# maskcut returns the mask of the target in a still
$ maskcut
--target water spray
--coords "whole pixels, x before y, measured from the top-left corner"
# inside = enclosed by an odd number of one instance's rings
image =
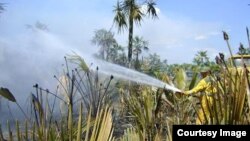
[[[118,65],[95,58],[90,59],[93,61],[94,61],[93,64],[99,67],[99,72],[104,74],[108,75],[112,74],[112,76],[125,80],[132,81],[138,83],[144,84],[152,86],[159,88],[162,88],[166,90],[170,90],[174,92],[182,92],[182,91],[175,87],[165,83],[165,82],[143,73]]]
[[[181,90],[175,87],[171,86],[167,84],[165,84],[163,88],[165,90],[170,90],[174,92],[174,93],[177,92],[183,92]]]

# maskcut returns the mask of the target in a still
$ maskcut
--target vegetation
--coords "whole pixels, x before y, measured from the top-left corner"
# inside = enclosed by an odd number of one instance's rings
[[[197,54],[196,53],[194,60],[193,58],[193,63],[197,65],[198,66],[208,66],[210,62],[209,59],[208,54],[207,56],[207,51],[198,51]]]
[[[71,71],[66,66],[65,74],[60,78],[54,77],[58,80],[59,84],[57,93],[53,93],[34,84],[37,93],[31,95],[31,114],[27,116],[25,122],[17,121],[14,129],[10,127],[10,123],[7,121],[8,132],[3,134],[1,127],[0,130],[0,136],[1,140],[74,140],[151,140],[153,141],[172,140],[171,133],[173,124],[194,124],[197,117],[197,104],[198,100],[193,96],[189,97],[182,95],[174,94],[173,92],[160,89],[152,89],[150,87],[139,85],[132,87],[131,95],[126,95],[124,84],[111,83],[113,75],[107,81],[102,81],[98,74],[98,67],[94,73],[89,68],[81,57],[74,55],[69,58],[72,63],[77,63],[79,67]],[[206,115],[207,119],[206,124],[249,124],[250,120],[249,107],[249,83],[247,70],[245,66],[242,72],[236,72],[230,71],[230,67],[223,54],[217,57],[217,62],[220,69],[220,74],[213,74],[214,79],[219,83],[214,84],[218,91],[213,97],[215,100],[211,106],[209,115]],[[185,76],[185,72],[182,66],[175,66],[175,75],[173,79],[159,70],[154,70],[154,76],[163,81],[169,84],[173,84],[180,89],[191,89],[198,78],[195,75],[192,80],[188,83]],[[66,114],[61,113],[59,117],[55,115],[55,101],[59,101],[66,105]],[[5,88],[1,88],[0,94],[9,101],[16,102],[15,98],[11,92]],[[118,127],[115,119],[126,120],[123,124]],[[120,93],[118,100],[112,95],[112,91],[116,91],[115,94]],[[53,103],[48,102],[49,97],[54,97]],[[120,127],[124,130],[122,133],[116,134]],[[145,67],[142,64],[141,68]],[[68,64],[66,57],[66,64]]]
[[[112,124],[112,109],[110,105],[112,101],[110,97],[111,92],[110,92],[109,86],[113,77],[112,75],[107,82],[100,83],[98,72],[97,74],[91,71],[83,60],[77,56],[72,56],[71,60],[79,64],[79,68],[69,72],[68,63],[66,57],[66,72],[59,78],[55,76],[59,84],[57,92],[53,93],[38,86],[38,84],[34,85],[37,94],[31,94],[31,105],[30,107],[31,113],[28,117],[22,109],[26,117],[25,125],[20,125],[20,121],[16,121],[15,131],[14,135],[9,123],[7,120],[8,134],[7,139],[10,140],[82,140],[90,141],[88,140],[111,140],[113,131]],[[12,93],[7,88],[1,88],[0,95],[9,100],[18,104]],[[66,109],[60,108],[60,114],[55,114],[56,108],[55,104],[58,99],[62,104],[66,105]],[[53,98],[52,104],[48,98]],[[61,113],[66,110],[66,114]],[[0,140],[4,140],[3,135]]]
[[[114,21],[118,28],[118,31],[120,31],[128,27],[129,32],[128,39],[128,60],[129,64],[131,60],[132,59],[133,45],[133,39],[134,23],[138,24],[139,26],[144,16],[147,15],[151,16],[153,18],[157,17],[157,14],[155,6],[157,4],[153,1],[149,0],[150,1],[146,1],[142,4],[138,4],[140,3],[136,0],[124,0],[121,2],[118,1],[114,11],[115,13]],[[144,14],[141,7],[144,5],[146,5],[146,11]]]
[[[109,60],[111,54],[109,53],[111,53],[111,49],[112,47],[116,47],[116,43],[117,44],[115,39],[114,38],[114,34],[109,31],[108,31],[104,29],[100,29],[100,30],[95,31],[95,35],[92,40],[92,43],[97,45],[100,46],[100,56],[102,59]]]
[[[143,37],[141,37],[135,36],[133,39],[133,44],[134,50],[133,48],[133,53],[135,56],[135,62],[134,67],[137,71],[140,67],[139,56],[142,52],[144,49],[144,51],[148,51],[149,50],[148,46],[148,42],[143,39]]]
[[[54,76],[58,83],[55,93],[36,84],[34,86],[34,92],[30,97],[30,105],[27,111],[23,110],[9,89],[0,87],[0,96],[9,101],[16,103],[25,117],[24,121],[16,120],[15,127],[11,127],[10,121],[6,120],[7,130],[3,131],[0,124],[0,140],[27,140],[50,141],[58,140],[65,141],[107,141],[114,140],[118,141],[137,140],[160,141],[164,140],[168,141],[172,141],[172,124],[195,124],[195,119],[199,118],[197,110],[200,106],[200,101],[199,97],[205,93],[201,92],[191,96],[187,96],[160,88],[156,88],[135,83],[130,88],[130,92],[126,89],[127,84],[121,80],[117,80],[111,75],[107,77],[100,75],[98,67],[93,70],[87,64],[79,55],[75,54],[65,58],[65,67],[61,76]],[[173,85],[184,91],[192,89],[199,80],[198,70],[202,66],[209,66],[212,70],[212,78],[217,81],[213,85],[217,90],[215,94],[211,96],[214,101],[209,107],[209,114],[204,113],[206,120],[206,124],[250,124],[250,118],[249,108],[250,104],[250,95],[249,71],[243,61],[242,64],[242,69],[238,70],[233,62],[228,62],[221,53],[216,58],[215,62],[208,59],[207,51],[198,51],[194,57],[193,64],[167,64],[167,60],[161,60],[160,56],[156,54],[150,54],[144,57],[141,51],[149,49],[149,43],[140,36],[133,37],[134,22],[140,24],[144,14],[141,10],[141,5],[135,0],[125,0],[118,2],[115,9],[116,15],[114,20],[120,30],[128,26],[129,30],[128,47],[128,56],[125,56],[124,49],[116,40],[113,33],[104,29],[96,30],[91,42],[101,48],[97,56],[107,61],[124,66],[129,62],[132,68],[152,76],[170,85]],[[147,13],[153,17],[157,16],[154,2],[150,1],[143,4],[147,4]],[[232,53],[227,33],[223,31],[223,36],[229,49],[231,56]],[[34,25],[43,30],[47,30],[47,26],[40,23]],[[243,54],[247,53],[241,44],[239,54]],[[76,68],[70,68],[71,64],[76,64]],[[0,14],[3,9],[2,4],[0,4]],[[189,76],[187,72],[193,73]],[[61,106],[56,106],[59,102]]]

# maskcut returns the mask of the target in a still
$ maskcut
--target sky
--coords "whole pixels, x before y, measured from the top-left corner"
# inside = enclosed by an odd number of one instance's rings
[[[115,26],[112,27],[114,14],[113,9],[118,0],[1,0],[0,2],[5,3],[5,10],[0,16],[0,86],[5,87],[12,88],[14,93],[23,93],[29,94],[32,89],[32,85],[38,82],[41,86],[50,88],[53,75],[60,73],[65,55],[74,52],[82,54],[91,54],[97,52],[98,48],[90,42],[96,30],[104,28],[110,30],[115,33],[115,37],[120,45],[127,46],[128,31],[118,33]],[[246,29],[249,25],[250,21],[249,12],[250,14],[250,0],[156,0],[158,11],[158,19],[144,18],[140,26],[135,28],[135,35],[141,36],[149,42],[149,52],[159,54],[162,59],[167,59],[169,64],[178,63],[192,63],[192,61],[198,51],[206,51],[212,61],[219,52],[229,54],[227,46],[222,35],[222,31],[226,31],[229,35],[233,53],[237,52],[240,42],[246,47],[248,47]],[[49,27],[49,33],[28,29],[27,30],[26,25],[33,25],[38,21],[45,24]],[[19,98],[24,96],[19,94]]]
[[[190,63],[197,51],[203,50],[207,50],[212,61],[219,51],[227,53],[227,47],[222,37],[222,30],[228,32],[231,39],[233,50],[236,54],[240,42],[248,46],[245,29],[249,23],[249,17],[247,16],[250,10],[249,0],[208,0],[204,1],[196,0],[156,0],[157,6],[159,10],[159,18],[154,20],[145,17],[140,27],[135,28],[135,35],[143,36],[144,39],[149,41],[149,47],[151,53],[155,52],[160,55],[163,59],[167,59],[169,63]],[[95,30],[103,28],[108,29],[112,26],[114,14],[113,10],[117,0],[42,0],[4,0],[6,11],[0,16],[0,37],[6,39],[12,39],[23,34],[28,34],[25,24],[34,24],[37,20],[47,25],[51,32],[53,34],[65,42],[67,42],[75,47],[83,50],[87,48],[94,52],[98,47],[92,45],[90,41],[93,36]],[[118,33],[116,27],[112,27],[112,31],[120,44],[127,47],[127,32]]]

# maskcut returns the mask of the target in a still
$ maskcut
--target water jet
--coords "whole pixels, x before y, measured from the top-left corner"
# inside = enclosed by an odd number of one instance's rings
[[[164,88],[162,89],[170,90],[174,92],[182,92],[179,89],[160,80],[148,75],[125,67],[98,59],[93,57],[92,60],[96,66],[98,66],[100,72],[104,74],[108,75],[112,74],[112,76],[125,80],[132,81],[138,83],[144,84],[152,86],[159,88]]]

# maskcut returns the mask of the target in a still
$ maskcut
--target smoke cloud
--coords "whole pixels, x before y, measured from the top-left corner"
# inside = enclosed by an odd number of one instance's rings
[[[24,109],[29,105],[27,101],[32,91],[34,94],[36,89],[32,86],[36,84],[45,89],[49,89],[52,93],[56,91],[56,86],[58,83],[53,76],[55,75],[59,76],[62,72],[65,67],[63,64],[65,65],[64,56],[70,55],[74,53],[81,54],[77,46],[70,46],[57,36],[51,33],[37,29],[33,29],[26,32],[26,33],[13,38],[6,38],[0,37],[0,46],[1,44],[0,53],[0,87],[6,87],[12,92],[16,99]],[[1,112],[8,113],[6,116],[9,116],[9,110],[7,107],[7,100],[1,98]],[[17,108],[16,104],[9,103],[11,110],[15,112]],[[6,119],[7,117],[1,116],[0,120]],[[89,51],[88,54],[94,54]]]

